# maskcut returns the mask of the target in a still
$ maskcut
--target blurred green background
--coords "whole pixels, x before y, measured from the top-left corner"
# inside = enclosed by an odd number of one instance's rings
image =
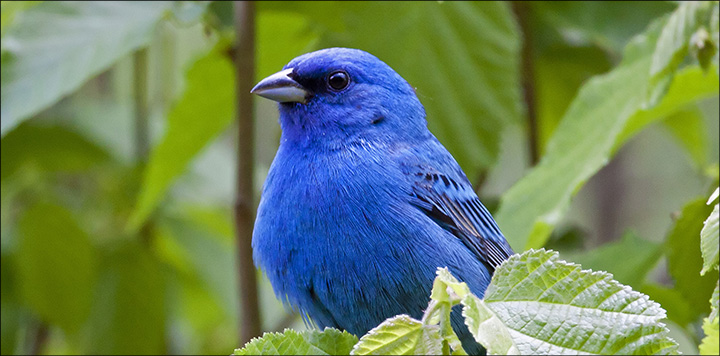
[[[237,338],[241,318],[233,216],[237,135],[235,120],[234,15],[233,2],[80,2],[2,1],[2,137],[1,142],[2,354],[112,353],[227,354],[244,342]],[[611,271],[620,282],[648,294],[668,311],[668,324],[685,353],[695,353],[702,334],[699,321],[707,314],[717,272],[700,277],[699,231],[710,210],[705,201],[718,184],[718,2],[681,5],[671,2],[418,2],[292,2],[254,3],[256,81],[275,72],[297,55],[321,48],[337,46],[360,48],[380,57],[413,85],[427,110],[430,129],[455,156],[517,252],[532,247],[552,248],[586,268]],[[270,100],[256,99],[254,184],[257,200],[279,140],[276,106]],[[258,271],[261,330],[303,329],[307,326],[276,299],[267,280]]]

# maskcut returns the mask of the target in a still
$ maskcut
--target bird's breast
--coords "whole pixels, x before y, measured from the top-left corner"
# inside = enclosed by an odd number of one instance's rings
[[[437,266],[455,267],[477,263],[471,253],[454,237],[431,220],[411,203],[411,186],[404,168],[392,159],[392,153],[387,151],[335,152],[298,152],[281,148],[273,163],[264,187],[253,237],[254,261],[268,276],[277,295],[311,315],[322,326],[338,326],[354,332],[363,333],[387,317],[402,313],[420,313],[425,306]]]
[[[391,162],[378,159],[379,154],[370,152],[309,152],[286,150],[281,147],[268,175],[261,200],[253,241],[257,262],[267,270],[272,269],[281,273],[303,273],[312,268],[318,269],[340,263],[346,265],[376,250],[378,242],[368,242],[365,237],[394,230],[391,212],[404,202],[408,197],[398,185],[400,172]]]

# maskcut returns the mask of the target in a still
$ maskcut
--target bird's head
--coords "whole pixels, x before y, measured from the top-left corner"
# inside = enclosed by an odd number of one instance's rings
[[[424,108],[418,100],[414,90],[402,77],[386,64],[374,56],[361,50],[344,48],[329,48],[302,55],[292,60],[280,71],[260,81],[250,92],[266,98],[279,102],[280,121],[283,131],[283,139],[304,144],[326,144],[335,146],[358,142],[381,143],[414,138],[427,134]]]

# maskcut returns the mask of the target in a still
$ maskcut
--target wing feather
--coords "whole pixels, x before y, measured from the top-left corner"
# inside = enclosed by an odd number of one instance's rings
[[[492,271],[510,256],[513,252],[491,215],[468,184],[459,183],[455,180],[439,173],[426,173],[415,175],[424,178],[416,182],[413,193],[418,203],[414,204],[440,225],[457,237]]]

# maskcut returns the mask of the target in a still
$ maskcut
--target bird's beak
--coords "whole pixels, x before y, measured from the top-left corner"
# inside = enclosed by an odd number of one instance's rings
[[[296,102],[305,104],[310,95],[309,91],[289,76],[292,72],[294,68],[289,68],[269,76],[259,82],[251,91],[251,93],[282,103],[291,102]]]

